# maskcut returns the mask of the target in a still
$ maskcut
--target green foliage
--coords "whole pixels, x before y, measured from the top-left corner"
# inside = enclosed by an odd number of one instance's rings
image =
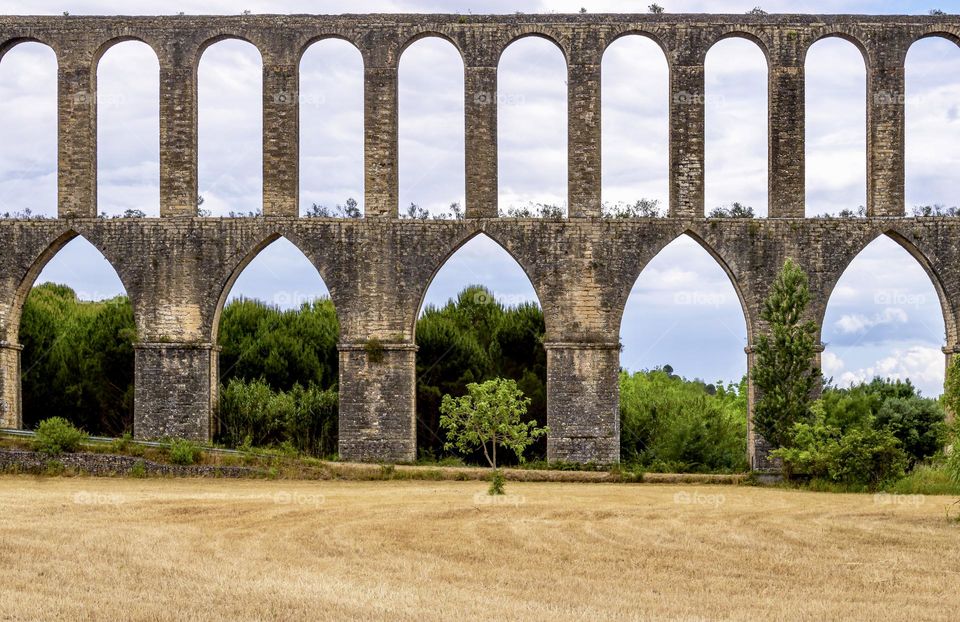
[[[220,356],[221,381],[225,383],[235,378],[249,381],[261,379],[275,390],[288,391],[296,384],[307,385],[313,384],[324,389],[335,386],[338,380],[338,354],[336,346],[339,335],[339,326],[332,302],[328,298],[306,303],[296,310],[281,310],[258,301],[241,299],[228,304],[223,310],[219,338],[222,349]]]
[[[232,447],[280,447],[286,442],[296,451],[320,457],[330,456],[336,452],[337,438],[338,395],[335,389],[321,389],[315,385],[304,387],[296,383],[289,391],[276,390],[263,380],[246,381],[234,378],[221,389],[219,413],[219,441]]]
[[[168,448],[169,458],[172,463],[177,465],[186,466],[196,464],[202,458],[202,448],[196,443],[190,440],[184,439],[174,439]]]
[[[742,471],[746,469],[747,408],[745,379],[738,385],[706,385],[699,381],[689,381],[672,374],[669,367],[631,374],[620,372],[621,455],[624,461],[646,470],[684,472]]]
[[[769,334],[761,334],[757,342],[753,374],[758,397],[755,408],[754,421],[758,433],[775,447],[790,446],[794,424],[809,420],[812,392],[819,381],[820,373],[812,364],[817,330],[815,323],[801,319],[811,299],[806,275],[798,265],[788,258],[777,277],[761,311],[761,317],[769,326]]]
[[[131,468],[129,474],[131,477],[138,478],[144,478],[147,476],[146,463],[142,460],[138,460]]]
[[[729,207],[719,206],[715,208],[708,213],[708,218],[744,218],[751,219],[756,217],[754,210],[751,206],[746,206],[738,202],[734,202]]]
[[[459,397],[445,395],[442,399],[440,424],[447,432],[446,449],[456,449],[462,453],[467,453],[481,447],[490,467],[497,468],[497,447],[501,446],[514,452],[520,462],[524,461],[523,452],[535,439],[546,434],[547,428],[538,426],[535,420],[523,421],[530,399],[526,398],[513,380],[497,378],[480,383],[467,384],[467,395]]]
[[[491,478],[491,482],[488,491],[488,495],[493,496],[505,495],[505,478],[500,470],[494,470]]]
[[[74,452],[85,438],[86,434],[62,417],[51,417],[40,422],[37,427],[33,443],[34,450],[51,455]]]
[[[812,420],[808,422],[800,421],[794,424],[787,445],[773,451],[771,455],[783,460],[785,474],[789,477],[802,475],[843,484],[863,484],[874,488],[884,483],[903,477],[909,464],[909,457],[902,447],[901,443],[890,429],[853,426],[845,430],[829,423],[824,403],[819,400],[812,405]]]
[[[46,283],[33,288],[23,307],[19,339],[23,346],[22,369],[24,425],[31,428],[52,412],[93,433],[116,436],[132,429],[134,357],[133,345],[136,335],[132,307],[125,296],[99,302],[80,301],[73,290],[65,286]]]
[[[514,379],[519,388],[530,400],[527,413],[541,425],[546,424],[546,355],[542,342],[545,329],[542,311],[534,304],[506,307],[497,301],[489,290],[479,286],[470,286],[461,291],[456,299],[441,307],[427,307],[417,324],[417,418],[418,446],[424,453],[439,456],[444,451],[446,436],[440,425],[440,403],[443,395],[463,396],[468,384],[499,377]],[[545,456],[544,442],[538,442],[530,449],[534,455]],[[466,457],[470,461],[484,461],[480,454]]]
[[[947,429],[943,411],[937,401],[914,396],[910,397],[896,397],[885,400],[877,415],[875,422],[876,427],[889,430],[901,443],[910,460],[911,465],[933,456],[941,450],[946,439]]]

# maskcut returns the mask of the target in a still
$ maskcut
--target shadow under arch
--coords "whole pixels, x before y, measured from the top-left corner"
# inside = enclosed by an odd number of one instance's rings
[[[473,240],[482,237],[489,239],[507,254],[522,271],[534,292],[538,304],[542,307],[542,296],[530,272],[515,254],[491,232],[478,228],[471,231],[459,239],[433,267],[432,271],[419,293],[416,311],[413,315],[411,330],[410,334],[415,341],[416,337],[416,325],[425,303],[427,294],[437,276],[449,262],[451,258],[455,255],[467,244]]]
[[[819,311],[816,320],[818,326],[822,332],[827,310],[839,282],[852,265],[868,247],[882,237],[886,237],[895,242],[909,254],[919,265],[927,275],[937,295],[944,324],[944,333],[948,343],[956,343],[958,334],[955,316],[946,293],[944,285],[929,259],[923,252],[904,235],[893,228],[878,231],[874,235],[865,237],[862,244],[847,256],[846,260],[830,284],[830,290],[825,303]]]
[[[688,228],[683,231],[665,243],[643,266],[641,270],[629,285],[627,293],[623,298],[624,303],[620,306],[617,321],[618,334],[622,334],[623,326],[623,318],[629,299],[629,293],[642,277],[644,272],[653,260],[662,254],[665,249],[685,236],[693,240],[712,258],[715,263],[726,275],[738,299],[742,316],[745,326],[748,346],[754,344],[754,335],[753,328],[755,320],[752,316],[745,295],[735,274],[726,261],[705,239],[692,228]]]
[[[302,69],[302,63],[305,55],[313,46],[330,41],[341,41],[350,45],[358,54],[361,61],[361,68],[365,68],[366,60],[360,47],[357,41],[339,33],[327,33],[311,37],[304,42],[302,46],[297,50],[296,63],[299,73]]]
[[[198,45],[194,54],[193,64],[194,68],[194,76],[197,76],[199,65],[205,53],[213,46],[224,41],[239,41],[253,47],[257,52],[261,67],[263,66],[263,52],[258,44],[242,34],[230,32],[230,33],[223,32],[207,38]]]
[[[94,53],[92,63],[92,70],[95,74],[104,56],[114,47],[122,43],[132,42],[141,43],[149,47],[157,61],[157,65],[159,69],[159,58],[160,56],[154,43],[142,37],[134,35],[121,35],[123,36],[114,37],[101,44]]]
[[[318,267],[303,250],[299,244],[288,236],[278,231],[276,231],[262,239],[249,250],[237,261],[233,263],[219,287],[220,291],[212,318],[210,331],[211,343],[216,344],[218,340],[223,310],[237,280],[245,270],[265,249],[281,239],[292,245],[313,268],[318,278],[327,289],[330,295],[330,299],[337,314],[337,306],[333,289]]]
[[[21,44],[34,43],[41,45],[47,48],[53,53],[55,61],[59,67],[59,57],[56,48],[50,43],[41,39],[33,37],[19,37],[0,42],[0,63],[6,54]]]
[[[449,35],[438,30],[429,29],[415,33],[403,41],[398,48],[397,55],[397,67],[401,63],[403,55],[409,47],[422,40],[432,38],[440,39],[452,45],[457,51],[460,57],[461,63],[465,70],[467,61],[465,53],[459,41]]]

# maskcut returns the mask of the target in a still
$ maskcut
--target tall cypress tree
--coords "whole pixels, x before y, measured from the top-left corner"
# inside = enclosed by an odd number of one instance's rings
[[[795,423],[809,418],[813,392],[820,380],[820,371],[813,363],[817,325],[812,321],[803,321],[803,315],[810,301],[810,295],[806,273],[789,257],[785,262],[759,315],[769,325],[769,332],[760,336],[756,348],[756,357],[753,368],[754,383],[758,394],[754,415],[754,430],[775,447],[783,447],[789,443],[790,431]]]

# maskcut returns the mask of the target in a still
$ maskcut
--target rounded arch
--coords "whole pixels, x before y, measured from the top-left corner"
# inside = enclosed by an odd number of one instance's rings
[[[769,129],[770,69],[766,47],[754,37],[740,31],[731,31],[708,47],[704,56],[704,134],[703,138],[704,160],[704,216],[715,209],[740,204],[754,209],[756,216],[766,216],[769,208]]]
[[[132,35],[122,35],[109,39],[104,42],[95,50],[92,61],[93,71],[96,72],[104,55],[117,45],[121,43],[132,42],[141,43],[148,46],[158,60],[159,66],[159,54],[157,45],[153,42],[143,37]]]
[[[960,190],[960,183],[955,174],[960,164],[960,157],[956,153],[955,146],[960,138],[960,125],[956,121],[957,106],[960,102],[960,82],[956,77],[960,71],[960,39],[947,33],[935,32],[914,40],[907,49],[903,60],[904,74],[904,190],[908,213],[913,208],[941,205],[953,205],[954,198]]]
[[[44,46],[50,49],[53,53],[57,63],[59,66],[59,55],[55,46],[51,43],[40,38],[34,37],[19,37],[10,39],[0,43],[0,63],[7,53],[19,45],[25,43],[36,43]]]
[[[197,58],[197,170],[199,193],[204,199],[204,210],[213,216],[263,214],[263,166],[264,158],[262,133],[263,115],[263,77],[264,57],[260,49],[246,37],[223,34],[206,39]]]
[[[622,34],[604,48],[600,63],[601,79],[600,118],[601,130],[601,201],[604,206],[632,205],[641,199],[657,201],[661,209],[669,204],[669,150],[670,66],[668,58],[655,38],[641,34]]]
[[[630,27],[611,35],[604,43],[601,53],[601,62],[608,49],[615,43],[621,39],[632,36],[637,36],[648,39],[657,45],[664,55],[664,59],[669,67],[671,66],[671,54],[670,50],[661,38],[654,32],[638,28]]]
[[[932,38],[943,38],[953,43],[958,46],[960,46],[960,29],[958,32],[954,32],[940,28],[933,28],[920,34],[913,39],[907,47],[907,54],[913,45],[922,40]]]
[[[59,56],[56,47],[34,37],[22,37],[5,42],[0,50],[0,133],[4,137],[0,144],[0,166],[3,170],[0,180],[0,216],[16,218],[37,215],[57,217],[59,202],[58,166],[59,152],[58,108]]]
[[[804,128],[806,216],[811,217],[856,211],[858,207],[867,204],[867,113],[868,65],[865,51],[848,37],[828,34],[820,37],[803,51],[805,78],[805,121]]]
[[[467,61],[465,51],[461,46],[460,41],[446,33],[435,29],[426,29],[410,35],[402,41],[397,50],[397,61],[398,67],[402,59],[404,52],[411,46],[424,39],[433,38],[440,39],[452,45],[457,51],[460,56],[461,63],[465,68]]]
[[[464,121],[466,106],[464,91],[466,76],[462,54],[453,52],[458,49],[447,38],[425,35],[403,52],[398,60],[398,210],[401,215],[408,206],[416,206],[435,215],[445,211],[452,203],[465,204],[466,182],[465,156],[466,140]],[[433,97],[424,98],[422,94],[433,92]]]
[[[160,103],[158,95],[160,87],[160,63],[155,49],[143,39],[131,36],[114,38],[98,52],[96,63],[97,151],[97,203],[99,213],[111,216],[135,215],[160,216]]]
[[[344,42],[353,47],[360,56],[361,63],[365,65],[365,59],[361,48],[357,41],[344,34],[336,33],[325,33],[308,38],[298,49],[297,52],[296,61],[298,68],[301,66],[304,56],[312,46],[331,40]]]
[[[197,47],[194,56],[194,67],[195,73],[198,68],[204,54],[213,46],[224,41],[239,41],[250,45],[257,51],[262,67],[263,59],[263,52],[258,44],[250,38],[239,33],[233,32],[222,32],[215,35],[210,36],[203,40]]]
[[[718,44],[730,39],[742,39],[750,42],[756,45],[763,55],[769,72],[770,60],[770,51],[771,43],[758,34],[746,30],[738,29],[727,31],[722,33],[707,45],[704,47],[703,56],[701,60],[704,64],[712,49],[713,50]]]
[[[316,215],[313,206],[329,208],[329,213],[342,214],[334,205],[344,205],[347,200],[354,199],[359,210],[363,209],[365,180],[364,169],[365,140],[364,135],[364,56],[354,42],[342,36],[325,36],[314,39],[300,51],[297,69],[299,77],[299,211],[300,215]]]
[[[511,258],[516,266],[520,268],[534,292],[538,302],[542,301],[542,297],[537,285],[530,272],[517,255],[512,252],[509,247],[496,238],[496,234],[480,229],[473,229],[461,236],[433,266],[430,275],[425,281],[419,294],[417,308],[412,320],[411,335],[415,340],[416,334],[416,323],[425,305],[427,295],[437,276],[457,253],[473,240],[485,238],[491,241]]]
[[[506,50],[515,43],[523,39],[532,38],[536,38],[545,40],[557,47],[563,57],[565,66],[569,65],[569,55],[566,47],[562,41],[562,37],[557,33],[537,27],[531,27],[512,32],[505,38],[494,59],[498,67]]]
[[[545,212],[547,206],[555,206],[565,214],[569,195],[568,138],[569,91],[567,59],[558,40],[535,30],[514,37],[500,51],[497,61],[497,159],[498,165],[497,188],[498,208],[508,213]]]
[[[871,65],[870,60],[870,55],[867,46],[857,36],[841,31],[826,31],[828,32],[819,33],[802,48],[800,61],[805,67],[810,49],[819,42],[828,39],[834,38],[843,40],[855,46],[860,53],[866,70],[869,71]]]

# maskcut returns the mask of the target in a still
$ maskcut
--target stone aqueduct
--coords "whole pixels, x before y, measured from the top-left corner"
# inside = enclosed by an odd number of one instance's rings
[[[909,46],[920,38],[939,35],[960,43],[960,19],[945,16],[539,15],[361,15],[351,16],[121,17],[0,17],[0,56],[22,41],[39,41],[55,50],[59,66],[59,218],[0,221],[0,385],[3,427],[21,426],[19,319],[23,303],[42,267],[70,240],[81,235],[97,247],[116,269],[132,301],[139,339],[136,349],[135,436],[210,438],[218,384],[217,328],[220,310],[236,276],[266,245],[283,235],[303,251],[326,282],[340,318],[340,452],[343,459],[405,461],[415,457],[415,321],[429,282],[450,255],[479,232],[497,241],[519,262],[535,287],[545,314],[548,363],[549,459],[614,463],[619,457],[618,382],[620,321],[628,294],[644,266],[666,245],[684,233],[696,239],[727,272],[744,308],[749,344],[765,329],[758,312],[779,267],[790,256],[808,272],[813,296],[810,316],[820,324],[833,287],[853,257],[877,236],[887,234],[909,251],[927,271],[940,297],[945,324],[947,358],[960,352],[960,218],[904,218],[904,60]],[[563,51],[568,67],[568,218],[561,220],[497,219],[497,63],[503,48],[525,35],[549,38]],[[600,219],[600,61],[606,45],[625,34],[643,34],[660,44],[668,60],[670,79],[670,196],[668,217],[651,219]],[[457,222],[398,219],[397,96],[398,58],[407,45],[425,36],[440,36],[458,47],[465,66],[466,218]],[[332,36],[356,45],[364,60],[365,219],[298,219],[298,63],[309,44]],[[240,38],[255,44],[263,57],[263,218],[197,218],[197,65],[204,48],[223,38]],[[769,219],[704,219],[704,58],[711,45],[725,37],[745,37],[757,43],[767,56],[769,81]],[[99,58],[111,45],[124,40],[142,40],[156,51],[160,67],[161,218],[96,219],[96,71]],[[867,218],[804,219],[804,57],[813,42],[831,35],[849,40],[862,51],[867,67]],[[763,440],[750,435],[751,465],[764,467]]]

